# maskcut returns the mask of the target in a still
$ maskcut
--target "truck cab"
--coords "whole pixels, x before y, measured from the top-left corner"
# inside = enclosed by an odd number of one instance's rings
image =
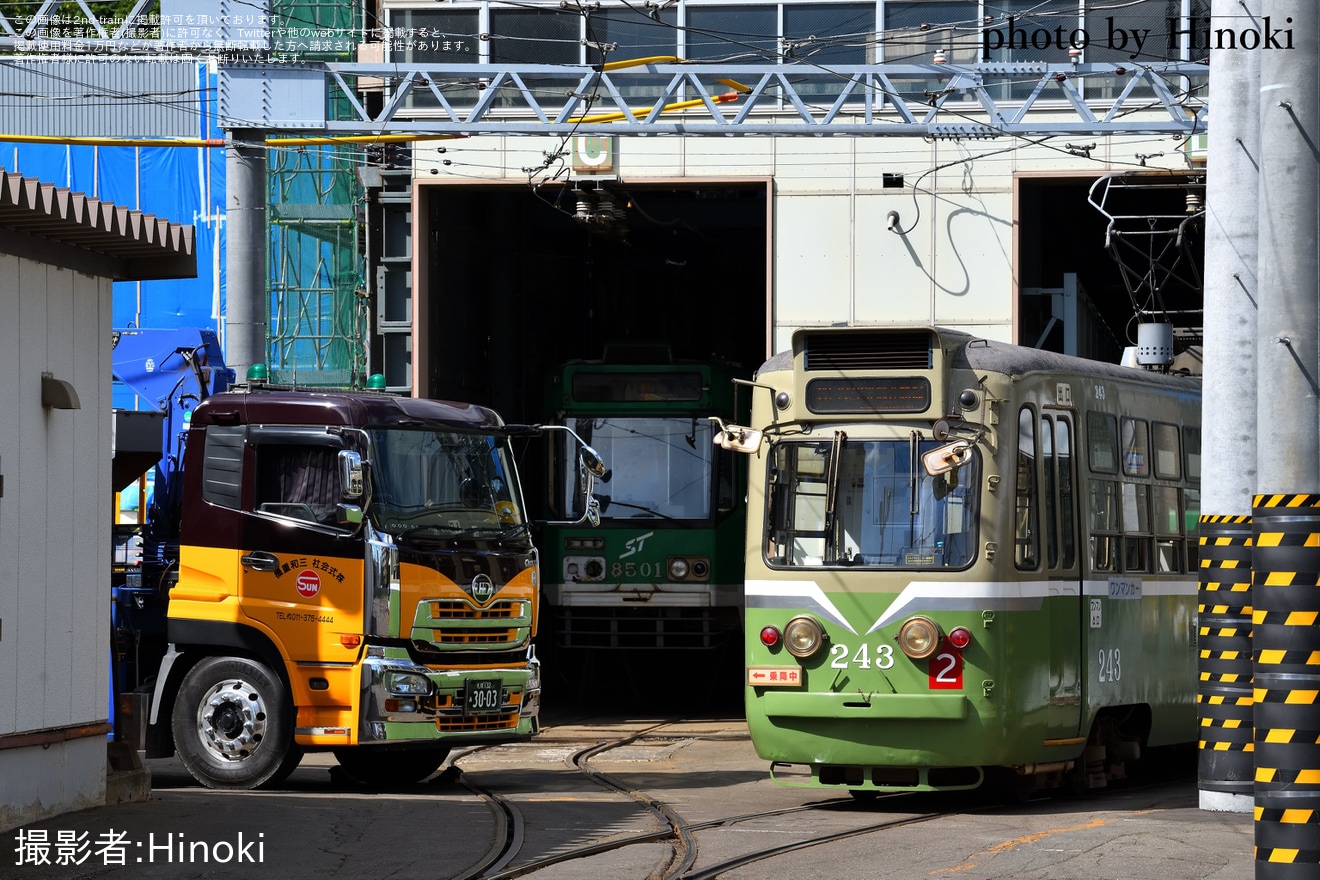
[[[287,777],[307,750],[331,750],[348,775],[368,785],[414,782],[437,770],[452,745],[524,739],[536,733],[542,680],[532,641],[537,626],[539,570],[511,448],[513,437],[540,431],[506,427],[498,415],[485,407],[364,392],[278,390],[251,384],[208,397],[192,410],[178,480],[178,546],[158,589],[168,596],[163,656],[150,691],[148,758],[178,753],[193,777],[213,788],[251,788]]]

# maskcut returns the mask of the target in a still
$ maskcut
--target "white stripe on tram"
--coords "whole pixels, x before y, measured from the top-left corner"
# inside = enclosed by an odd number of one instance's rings
[[[1052,596],[1079,596],[1078,583],[1070,581],[1028,580],[999,582],[963,581],[911,581],[895,598],[888,608],[867,630],[868,634],[914,611],[1031,611],[1040,609],[1045,598]],[[853,633],[857,633],[815,581],[781,581],[751,580],[746,583],[747,605],[754,607],[774,607],[787,600],[803,608],[811,607]],[[1082,582],[1081,596],[1106,597],[1119,601],[1157,596],[1196,596],[1198,585],[1196,581],[1165,578],[1148,579],[1129,575]]]

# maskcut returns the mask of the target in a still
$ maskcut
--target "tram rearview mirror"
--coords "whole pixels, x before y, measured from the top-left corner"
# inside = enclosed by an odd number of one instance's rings
[[[968,440],[959,440],[952,443],[946,444],[931,450],[921,456],[923,468],[932,477],[946,473],[967,464],[971,457],[972,445]]]
[[[580,459],[584,467],[595,477],[604,477],[606,470],[606,466],[604,461],[600,454],[590,446],[584,443],[581,447],[580,454]]]
[[[762,431],[736,425],[726,425],[720,418],[712,416],[707,418],[716,428],[712,435],[713,442],[726,450],[739,452],[747,454],[754,454],[759,450],[763,437]]]

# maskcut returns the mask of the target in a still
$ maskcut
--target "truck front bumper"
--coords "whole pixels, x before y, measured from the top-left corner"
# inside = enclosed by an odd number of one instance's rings
[[[541,690],[540,663],[530,648],[526,665],[486,668],[440,669],[415,663],[403,648],[376,647],[363,659],[361,706],[358,740],[359,744],[441,741],[458,743],[504,741],[528,738],[537,731]]]

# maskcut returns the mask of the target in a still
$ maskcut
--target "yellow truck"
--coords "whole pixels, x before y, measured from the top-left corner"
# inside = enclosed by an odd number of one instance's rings
[[[437,770],[453,745],[523,740],[537,732],[542,677],[533,645],[538,616],[539,564],[514,463],[514,441],[560,427],[506,426],[495,412],[480,406],[395,396],[379,392],[281,390],[251,382],[204,399],[190,410],[179,459],[155,488],[154,518],[166,522],[145,534],[140,562],[121,571],[116,594],[116,650],[122,727],[154,758],[177,753],[194,778],[212,788],[249,788],[276,783],[291,773],[307,750],[331,750],[347,775],[370,786],[416,782]],[[599,512],[590,490],[605,464],[583,443],[579,458],[586,519]]]

